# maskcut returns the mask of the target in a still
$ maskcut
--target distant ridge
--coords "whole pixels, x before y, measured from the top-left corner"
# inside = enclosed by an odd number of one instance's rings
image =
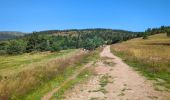
[[[31,35],[31,33],[45,34],[48,35],[78,35],[79,33],[84,34],[91,34],[96,33],[100,34],[105,33],[113,33],[117,34],[122,33],[124,34],[129,33],[143,33],[141,32],[136,32],[125,30],[117,29],[101,28],[87,28],[83,29],[65,29],[61,30],[55,29],[57,30],[53,29],[55,30],[49,30],[35,31],[27,34],[22,32],[14,31],[0,31],[0,41],[8,40],[17,38],[18,37],[27,36]]]
[[[12,39],[14,39],[18,37],[24,36],[25,33],[14,31],[0,31],[0,41]]]
[[[53,34],[58,35],[63,35],[74,34],[83,33],[81,34],[92,33],[101,33],[105,32],[110,33],[142,33],[140,32],[136,32],[125,30],[118,29],[114,29],[100,28],[88,28],[84,29],[72,29],[58,30],[48,30],[38,31],[35,33],[44,34],[48,34],[55,35]]]

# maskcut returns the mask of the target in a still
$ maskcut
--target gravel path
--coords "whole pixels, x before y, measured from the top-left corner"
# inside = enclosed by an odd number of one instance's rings
[[[120,58],[114,55],[110,52],[110,46],[106,46],[100,55],[103,59],[97,62],[96,64],[95,71],[98,74],[92,77],[86,82],[85,83],[76,85],[74,88],[66,92],[64,96],[66,98],[63,100],[170,100],[170,93],[169,93],[165,91],[157,91],[155,90],[152,82],[139,74],[137,71],[135,71],[121,60]]]

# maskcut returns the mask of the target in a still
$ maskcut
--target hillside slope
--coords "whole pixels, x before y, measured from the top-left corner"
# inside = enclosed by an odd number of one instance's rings
[[[134,67],[138,70],[140,70],[143,74],[144,75],[150,79],[154,79],[157,80],[159,85],[162,86],[162,85],[168,88],[170,88],[170,38],[165,35],[167,34],[156,34],[158,35],[149,36],[149,39],[143,40],[145,39],[139,38],[133,39],[122,43],[116,44],[112,46],[112,51],[119,56],[124,59],[125,62]],[[160,88],[157,87],[158,91],[159,89],[160,91]]]
[[[11,55],[13,56],[8,55],[4,56],[0,56],[0,100],[25,100],[26,96],[30,95],[40,89],[41,90],[41,86],[47,85],[47,84],[55,79],[56,81],[54,85],[54,86],[59,84],[57,82],[62,82],[60,80],[64,80],[65,74],[69,75],[69,72],[67,71],[66,70],[68,66],[74,66],[75,62],[79,62],[81,58],[83,58],[85,54],[81,50],[69,49],[70,50],[65,50],[58,52],[43,52],[31,53],[27,53],[20,55]],[[42,93],[49,90],[51,88],[49,87],[44,89],[46,90],[41,91],[39,91],[37,95],[36,93],[36,98]],[[78,58],[79,56],[79,60],[72,60],[75,58],[73,57]],[[31,100],[36,100],[34,99],[28,99]],[[63,76],[61,75],[64,74]]]
[[[37,32],[37,33],[42,34],[58,35],[67,36],[67,35],[72,36],[76,36],[80,33],[81,35],[88,34],[97,34],[99,37],[99,35],[102,36],[110,34],[110,36],[114,34],[114,35],[123,34],[129,34],[133,35],[137,36],[135,35],[141,35],[139,34],[143,32],[134,32],[125,30],[111,29],[97,28],[93,28],[95,29],[76,29],[62,30],[49,30]]]
[[[138,37],[143,34],[140,33],[142,32],[133,32],[121,30],[103,29],[85,29],[81,30],[54,30],[48,31],[34,32],[31,34],[27,34],[24,36],[20,38],[15,39],[15,41],[9,41],[1,43],[0,44],[0,50],[1,50],[0,54],[20,54],[28,52],[39,51],[58,51],[68,49],[72,49],[83,48],[88,50],[92,50],[105,44],[110,44],[128,40],[134,38]]]

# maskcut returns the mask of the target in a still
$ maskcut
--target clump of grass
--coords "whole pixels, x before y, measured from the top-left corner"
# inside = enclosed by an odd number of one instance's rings
[[[108,97],[99,98],[101,97],[91,97],[90,100],[106,100],[107,98]]]
[[[153,100],[157,100],[159,98],[156,96],[148,96],[149,98]]]
[[[111,67],[112,67],[116,64],[111,61],[106,60],[104,61],[103,62],[103,63]]]
[[[99,100],[99,97],[91,97],[90,100]]]
[[[98,90],[94,90],[91,92],[102,92],[104,94],[108,93],[108,92],[104,87],[100,87]]]
[[[160,84],[168,88],[170,88],[170,67],[170,46],[166,45],[162,45],[170,42],[170,38],[166,37],[166,34],[158,34],[156,35],[150,36],[150,37],[147,41],[140,38],[130,40],[122,43],[116,44],[112,46],[111,51],[115,54],[119,56],[128,64],[133,67],[137,70],[141,71],[143,75],[144,75],[150,79],[152,79],[156,80],[159,78],[164,80],[165,82]]]
[[[120,91],[124,92],[126,89],[127,88],[124,88]]]
[[[106,75],[103,75],[100,79],[100,85],[101,87],[105,87],[108,83],[113,83],[110,81],[111,75],[110,77],[107,73]]]
[[[112,83],[110,80],[112,77],[107,74],[106,74],[102,76],[99,81],[100,88],[96,90],[90,91],[88,92],[103,92],[101,93],[105,94],[109,92],[104,88],[108,83]]]
[[[124,96],[125,95],[122,91],[118,96]]]
[[[100,59],[104,61],[107,60],[113,60],[113,58],[107,57],[103,57]]]

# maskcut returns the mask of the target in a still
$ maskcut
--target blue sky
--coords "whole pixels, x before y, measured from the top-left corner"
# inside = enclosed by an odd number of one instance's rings
[[[0,0],[0,31],[19,31],[28,32],[44,30],[57,29],[72,29],[95,28],[104,28],[121,29],[133,31],[143,31],[149,27],[157,27],[162,25],[166,25],[166,26],[170,25],[170,0]]]

